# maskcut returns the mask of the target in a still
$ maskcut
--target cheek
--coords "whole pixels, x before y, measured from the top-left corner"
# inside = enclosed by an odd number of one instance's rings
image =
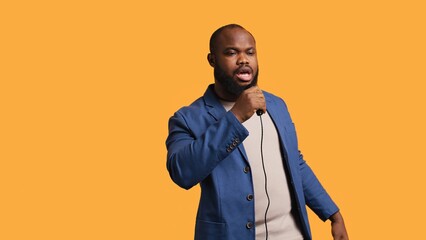
[[[252,65],[253,70],[256,70],[257,72],[258,67],[258,63],[257,58],[253,58],[250,62],[251,67]]]
[[[234,71],[235,66],[229,62],[225,62],[224,60],[220,66],[224,72],[228,74],[228,75],[232,75]]]

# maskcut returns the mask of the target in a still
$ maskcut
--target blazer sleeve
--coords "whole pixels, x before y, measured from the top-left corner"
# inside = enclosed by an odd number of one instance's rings
[[[223,117],[209,125],[202,117],[194,118],[193,115],[179,111],[169,119],[169,135],[166,141],[167,152],[167,168],[172,179],[176,184],[185,189],[189,189],[204,179],[214,170],[216,166],[234,151],[243,141],[249,134],[247,130],[238,120],[232,112],[227,112]]]
[[[339,209],[319,181],[312,170],[303,158],[303,156],[299,150],[299,167],[302,177],[303,190],[307,206],[322,220],[325,221],[333,214],[340,210]]]

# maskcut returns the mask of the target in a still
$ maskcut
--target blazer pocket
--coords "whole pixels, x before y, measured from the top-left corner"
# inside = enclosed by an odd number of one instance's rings
[[[226,223],[208,221],[200,220],[197,219],[196,223],[195,240],[218,240],[225,239],[226,229]]]

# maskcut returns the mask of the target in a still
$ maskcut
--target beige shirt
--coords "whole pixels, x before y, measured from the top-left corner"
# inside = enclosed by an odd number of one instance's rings
[[[265,165],[267,185],[267,190],[270,200],[270,204],[266,219],[268,230],[268,240],[303,240],[299,225],[291,211],[292,207],[290,194],[283,162],[279,139],[276,128],[267,112],[262,115],[263,127],[263,156]],[[266,236],[265,217],[268,201],[265,189],[265,177],[262,164],[261,147],[261,126],[260,117],[255,114],[242,125],[249,131],[249,136],[244,140],[243,145],[247,155],[252,174],[254,191],[256,240],[264,240]],[[221,102],[228,112],[234,104],[233,102]]]

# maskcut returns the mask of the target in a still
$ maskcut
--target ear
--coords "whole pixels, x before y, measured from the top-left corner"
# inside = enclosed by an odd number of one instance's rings
[[[210,65],[210,66],[215,67],[215,56],[213,54],[209,53],[207,56],[207,59]]]

